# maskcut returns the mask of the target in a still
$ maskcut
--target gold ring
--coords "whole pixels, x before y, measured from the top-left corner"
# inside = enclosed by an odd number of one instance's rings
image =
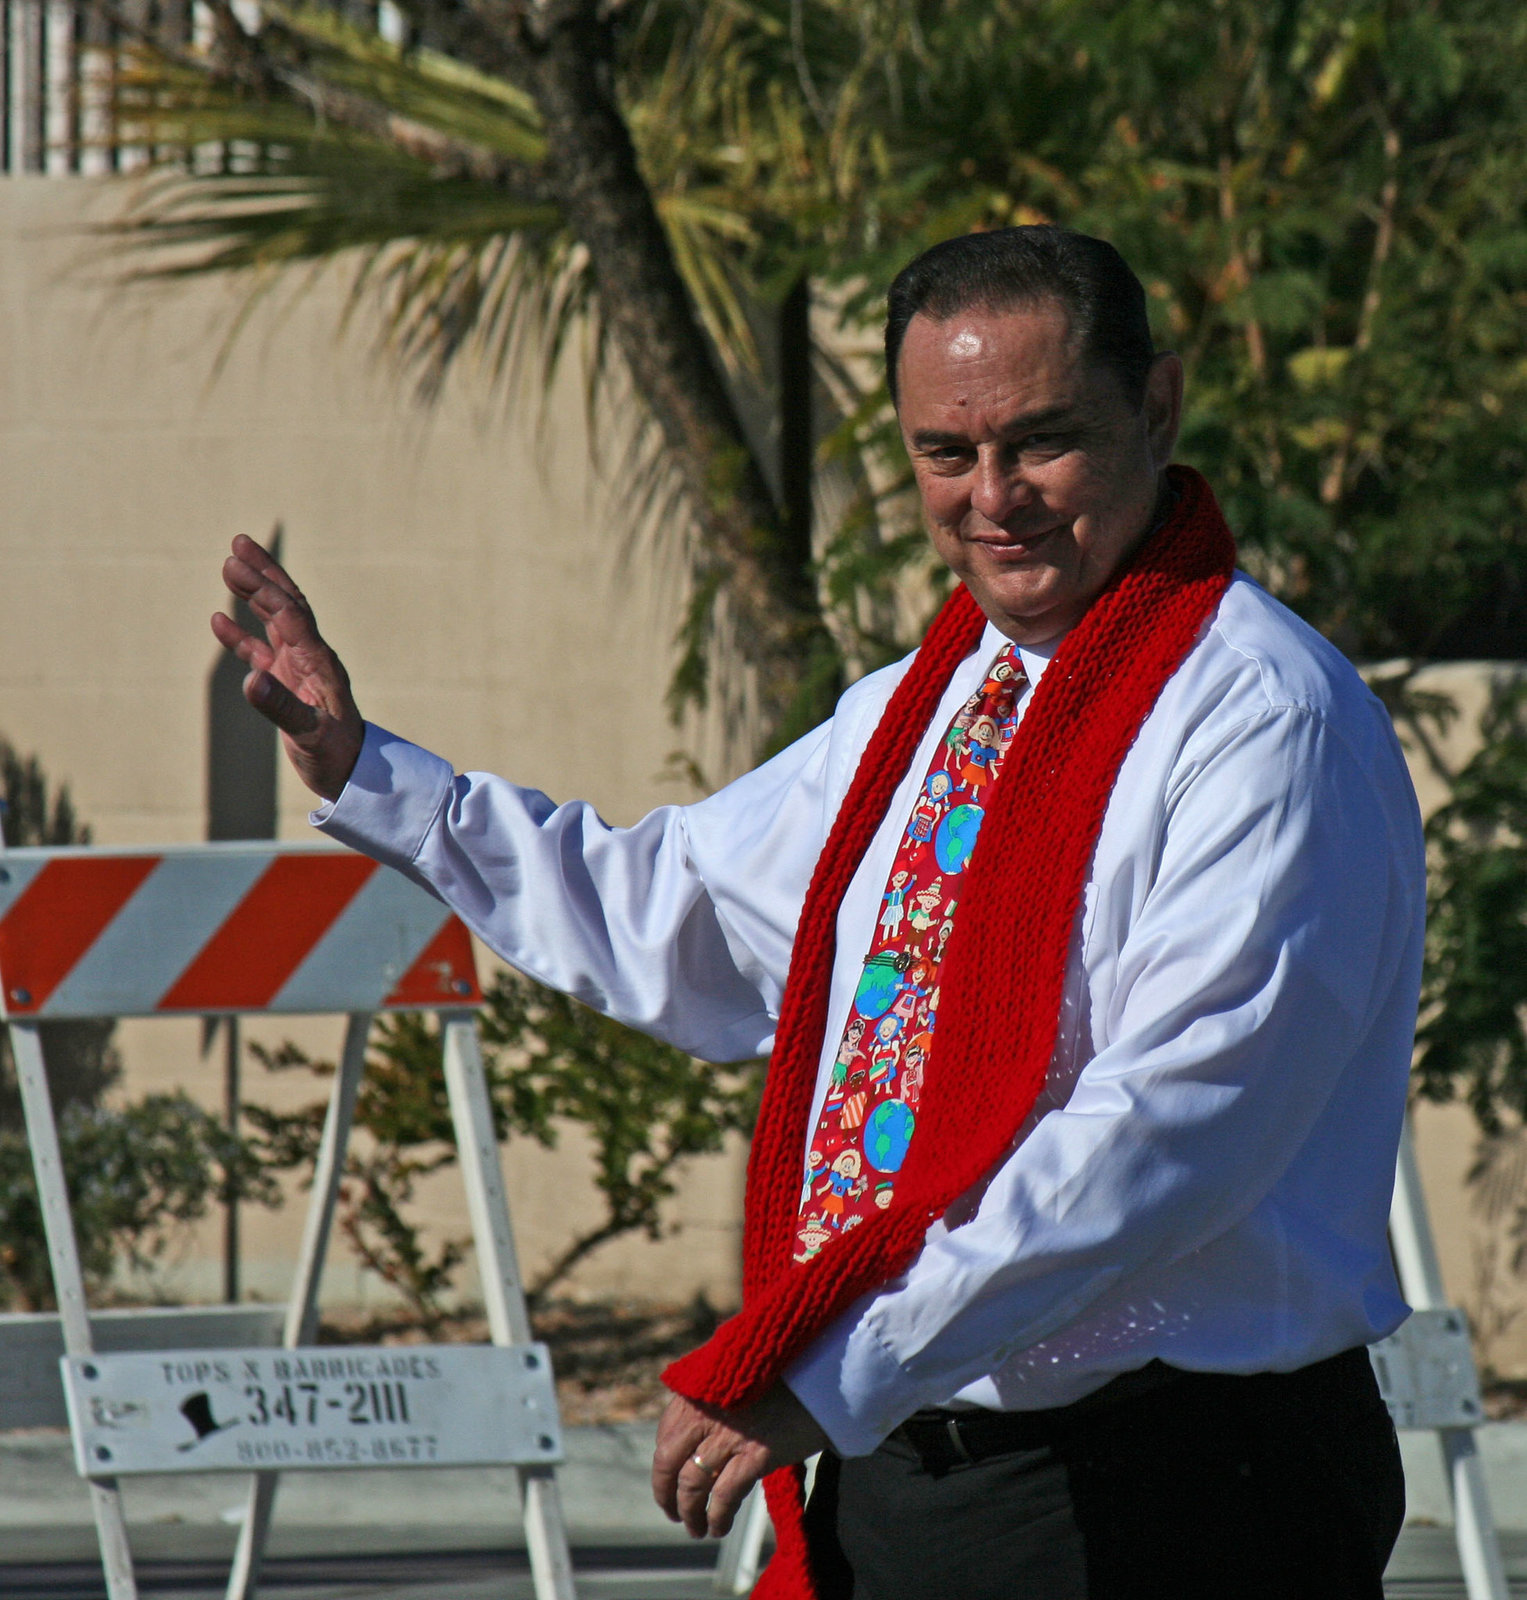
[[[709,1476],[714,1474],[714,1469],[707,1464],[697,1452],[691,1459],[693,1463],[704,1473]]]

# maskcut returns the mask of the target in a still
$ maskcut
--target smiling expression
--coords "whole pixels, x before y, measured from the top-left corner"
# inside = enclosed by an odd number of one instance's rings
[[[1181,368],[1175,356],[1160,354],[1150,370],[1143,405],[1135,408],[1112,370],[1086,358],[1058,301],[998,310],[971,309],[939,321],[920,313],[909,323],[899,359],[899,421],[915,474],[928,530],[939,555],[967,585],[991,623],[1021,645],[1043,643],[1075,624],[1152,523],[1180,416]]]

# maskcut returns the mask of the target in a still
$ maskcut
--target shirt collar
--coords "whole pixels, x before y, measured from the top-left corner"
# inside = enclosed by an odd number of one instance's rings
[[[1018,646],[1018,652],[1030,685],[1037,685],[1045,670],[1065,637],[1064,632],[1040,644]],[[1010,641],[992,624],[988,622],[983,635],[981,653],[985,662],[990,663]]]

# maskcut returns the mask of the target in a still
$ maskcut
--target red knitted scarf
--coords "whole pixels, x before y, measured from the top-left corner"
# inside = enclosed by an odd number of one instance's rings
[[[1120,764],[1163,687],[1198,638],[1234,572],[1235,546],[1208,484],[1191,469],[1173,467],[1176,507],[1066,637],[1043,676],[1002,766],[976,852],[963,877],[960,908],[944,960],[937,1043],[926,1069],[918,1126],[889,1207],[803,1266],[792,1261],[807,1128],[823,1044],[840,902],[912,760],[955,667],[978,645],[986,620],[963,585],[942,608],[869,741],[814,872],[800,918],[747,1176],[742,1307],[705,1345],[668,1367],[663,1381],[680,1395],[730,1409],[751,1404],[854,1301],[904,1270],[922,1247],[929,1223],[1002,1161],[1043,1086],[1053,1051],[1067,960],[1085,875]],[[801,1521],[801,1468],[788,1466],[765,1480],[778,1547],[754,1595],[760,1600],[811,1600],[815,1593]],[[997,968],[984,957],[995,949],[1009,954]]]

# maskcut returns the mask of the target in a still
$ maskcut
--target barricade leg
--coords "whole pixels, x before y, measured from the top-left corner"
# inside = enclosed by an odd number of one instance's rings
[[[476,1244],[483,1295],[493,1344],[504,1345],[530,1342],[531,1332],[499,1160],[499,1152],[474,1016],[470,1013],[442,1013],[445,1074],[470,1218]],[[574,1600],[575,1589],[559,1487],[551,1468],[521,1467],[518,1471],[536,1600]]]
[[[1469,1428],[1441,1428],[1437,1432],[1454,1507],[1456,1540],[1469,1600],[1508,1600],[1509,1590],[1474,1434]],[[1443,1309],[1448,1304],[1425,1202],[1408,1113],[1402,1131],[1389,1233],[1404,1295],[1415,1310]]]
[[[714,1592],[719,1595],[749,1595],[757,1581],[762,1563],[763,1547],[769,1524],[766,1500],[761,1486],[754,1486],[740,1508],[732,1528],[723,1540],[718,1559],[714,1582]]]
[[[1468,1600],[1506,1600],[1509,1588],[1488,1499],[1482,1463],[1473,1429],[1444,1429],[1438,1433],[1454,1508],[1457,1547]]]
[[[352,1012],[321,1138],[298,1265],[283,1333],[283,1345],[288,1349],[312,1343],[317,1331],[319,1286],[344,1166],[373,1014]],[[255,1473],[227,1590],[228,1600],[254,1600],[280,1473]]]
[[[93,1349],[83,1282],[40,1038],[35,1024],[18,1021],[10,1023],[11,1042],[35,1173],[66,1353],[72,1356],[89,1355]],[[120,1493],[115,1477],[88,1479],[109,1600],[136,1600],[137,1592]]]

